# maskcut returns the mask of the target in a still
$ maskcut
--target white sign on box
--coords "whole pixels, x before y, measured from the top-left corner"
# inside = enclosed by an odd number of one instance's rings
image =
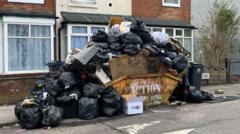
[[[144,98],[142,97],[131,97],[127,99],[124,99],[123,106],[123,112],[128,115],[141,114],[143,113],[143,104]]]

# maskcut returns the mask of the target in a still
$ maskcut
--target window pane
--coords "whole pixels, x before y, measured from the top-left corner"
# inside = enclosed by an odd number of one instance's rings
[[[72,36],[71,39],[71,48],[78,48],[82,49],[86,46],[88,41],[88,37],[86,36]]]
[[[72,29],[72,33],[87,33],[87,27],[81,26],[73,26]]]
[[[91,33],[95,33],[99,30],[105,31],[105,28],[103,27],[91,27]]]
[[[186,38],[184,40],[184,47],[190,52],[192,52],[192,39],[188,38],[190,39]]]
[[[151,31],[152,33],[151,28],[147,28],[147,31],[151,33]]]
[[[178,3],[179,0],[164,0],[165,3],[175,4],[179,4]]]
[[[15,24],[8,24],[8,36],[17,36],[21,37],[26,36],[24,37],[29,36],[29,25],[25,25]]]
[[[177,36],[183,36],[183,31],[178,29],[176,31],[175,29],[176,35]]]
[[[48,63],[51,59],[51,39],[45,39],[37,38],[39,39],[23,38],[9,38],[8,41],[8,70],[11,71],[20,71],[39,70],[46,70],[47,68],[46,63]]]
[[[153,32],[158,32],[156,31],[162,32],[162,28],[153,28]]]
[[[176,38],[179,42],[183,45],[183,38]]]
[[[44,26],[36,25],[32,25],[31,28],[31,36],[34,37],[50,37],[51,35],[51,33],[50,28],[51,30],[50,26]]]
[[[192,31],[189,29],[185,29],[184,32],[184,36],[187,37],[191,37],[192,35]]]
[[[173,36],[173,29],[166,29],[166,33],[170,36]]]

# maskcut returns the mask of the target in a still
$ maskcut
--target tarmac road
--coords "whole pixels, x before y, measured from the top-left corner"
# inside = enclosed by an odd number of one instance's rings
[[[206,103],[202,104],[192,104],[183,106],[173,107],[162,107],[151,109],[151,111],[141,115],[131,116],[121,118],[100,123],[81,126],[68,127],[60,126],[54,128],[46,129],[48,128],[33,130],[28,130],[28,131],[20,129],[18,125],[2,128],[0,130],[0,134],[16,134],[14,133],[23,134],[86,134],[240,134],[240,128],[239,126],[240,122],[240,101],[240,100],[227,102],[210,104]]]

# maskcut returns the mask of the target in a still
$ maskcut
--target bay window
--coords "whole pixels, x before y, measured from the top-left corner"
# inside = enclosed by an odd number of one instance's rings
[[[72,48],[78,48],[82,49],[86,47],[87,43],[91,40],[91,36],[99,30],[107,31],[107,26],[93,25],[68,25],[68,52],[70,52]]]
[[[169,37],[173,37],[177,39],[184,47],[185,48],[190,52],[192,53],[192,56],[193,54],[193,38],[192,31],[191,29],[177,28],[172,28],[156,27],[148,27],[148,31],[153,32],[158,32],[156,31],[167,33]],[[190,61],[194,61],[193,57],[194,56],[190,57],[189,59]]]
[[[17,17],[8,17],[11,19],[5,19],[8,20],[3,23],[4,27],[4,50],[0,50],[4,52],[3,57],[4,61],[3,72],[6,73],[15,73],[38,72],[43,72],[47,71],[47,66],[45,65],[53,59],[53,28],[54,20],[51,20],[52,24],[47,24],[41,23],[35,23],[38,21],[31,18],[24,19]],[[24,21],[26,22],[15,22],[20,20]],[[46,23],[50,23],[47,20]]]

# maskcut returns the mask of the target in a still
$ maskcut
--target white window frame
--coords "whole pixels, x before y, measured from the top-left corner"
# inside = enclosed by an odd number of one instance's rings
[[[174,37],[184,37],[184,29],[178,28],[174,28]],[[176,32],[177,30],[181,30],[182,31],[182,35],[177,35]]]
[[[3,71],[4,67],[3,68],[4,64],[4,57],[3,59],[4,55],[3,50],[4,50],[3,41],[3,24],[0,20],[0,39],[1,37],[0,44],[0,74],[4,72]]]
[[[12,2],[21,3],[26,3],[39,4],[44,4],[44,0],[8,0],[8,2]]]
[[[161,27],[151,27],[151,32],[154,32],[154,29],[161,29],[160,33],[161,32],[163,32],[163,28]]]
[[[164,33],[165,33],[170,37],[174,37],[175,35],[175,29],[172,27],[165,27],[164,30],[165,28]],[[172,29],[173,31],[173,35],[170,35],[167,33],[166,32],[167,29]]]
[[[96,4],[96,0],[84,0],[86,1],[82,0],[69,0],[73,3],[77,3],[84,4]]]
[[[92,25],[76,24],[68,24],[67,29],[67,53],[70,53],[71,51],[71,37],[74,36],[87,36],[88,38],[88,43],[90,40],[91,35],[92,37],[91,28],[92,27],[104,27],[106,32],[108,32],[108,26],[104,25]],[[72,33],[72,27],[75,27],[73,26],[87,27],[87,33]]]
[[[10,17],[4,16],[3,19],[3,45],[4,47],[2,51],[4,53],[3,56],[4,65],[3,68],[3,73],[10,74],[14,74],[31,73],[41,73],[48,72],[48,70],[37,70],[19,71],[9,71],[8,68],[8,24],[15,24],[32,25],[45,25],[50,26],[51,30],[51,36],[50,34],[51,42],[51,60],[54,60],[54,25],[55,21],[54,19],[38,18],[33,18],[15,17]],[[47,38],[49,38],[48,36]]]
[[[172,3],[168,3],[164,1],[166,0],[162,0],[162,4],[163,6],[174,7],[181,7],[181,0],[178,0],[178,3],[176,4]]]
[[[180,38],[183,40],[183,44],[182,44],[185,48],[184,43],[185,45],[184,39],[191,39],[191,55],[192,53],[190,61],[194,61],[194,46],[193,42],[194,44],[193,32],[191,29],[191,35],[190,37],[186,37],[184,31],[185,33],[184,29],[186,28],[181,28],[167,27],[146,27],[152,30],[150,31],[153,32],[153,28],[161,28],[163,33],[166,33],[166,29],[173,29],[173,36],[169,36],[169,37]],[[180,36],[176,35],[176,30],[182,30],[182,36]]]
[[[91,3],[92,2],[81,2],[77,0],[68,0],[68,5],[72,7],[76,7],[91,8],[98,8],[97,0],[95,0],[95,1]]]

